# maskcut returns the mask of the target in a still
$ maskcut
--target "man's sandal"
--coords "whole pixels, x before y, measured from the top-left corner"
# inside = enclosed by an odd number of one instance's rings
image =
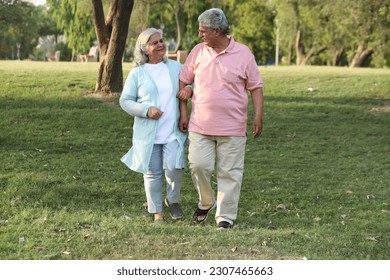
[[[208,209],[201,209],[197,208],[192,217],[193,221],[197,223],[201,223],[207,220],[209,211],[215,208],[216,207],[216,203],[214,202],[212,206]]]

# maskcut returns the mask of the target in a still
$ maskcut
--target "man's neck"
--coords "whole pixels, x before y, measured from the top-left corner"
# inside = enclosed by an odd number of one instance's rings
[[[221,39],[216,46],[213,47],[213,48],[217,53],[218,54],[224,51],[229,46],[230,42],[230,38],[227,36],[222,37]]]

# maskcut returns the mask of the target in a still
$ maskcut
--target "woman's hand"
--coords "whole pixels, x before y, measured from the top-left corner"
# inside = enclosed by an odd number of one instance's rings
[[[147,116],[148,118],[158,120],[162,115],[164,113],[155,107],[151,107],[148,109]]]
[[[178,97],[179,99],[185,101],[183,100],[187,100],[192,96],[193,92],[192,88],[190,87],[183,87],[179,92],[177,95],[177,99]]]

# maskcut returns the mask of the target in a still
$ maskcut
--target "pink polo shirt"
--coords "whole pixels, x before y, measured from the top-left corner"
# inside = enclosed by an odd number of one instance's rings
[[[192,100],[192,108],[189,126],[189,131],[205,135],[220,136],[246,136],[247,120],[248,96],[247,92],[263,86],[263,81],[253,55],[248,47],[234,41],[233,37],[231,37],[230,43],[226,50],[218,54],[211,48],[206,46],[202,43],[196,45],[190,53],[180,73],[180,80],[187,84],[194,84]]]

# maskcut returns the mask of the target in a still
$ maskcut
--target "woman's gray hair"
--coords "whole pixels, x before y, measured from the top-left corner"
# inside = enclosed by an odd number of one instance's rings
[[[204,11],[198,18],[198,22],[204,26],[209,28],[216,29],[220,29],[223,34],[227,35],[229,31],[229,26],[228,21],[224,13],[221,9],[217,8],[211,8],[211,9]]]
[[[136,43],[134,50],[134,61],[135,67],[142,65],[148,62],[149,61],[149,57],[144,53],[147,49],[147,45],[149,41],[151,36],[157,33],[162,37],[163,35],[162,31],[158,29],[154,28],[148,28],[139,34]],[[168,60],[167,59],[165,55],[164,57],[164,61]]]

